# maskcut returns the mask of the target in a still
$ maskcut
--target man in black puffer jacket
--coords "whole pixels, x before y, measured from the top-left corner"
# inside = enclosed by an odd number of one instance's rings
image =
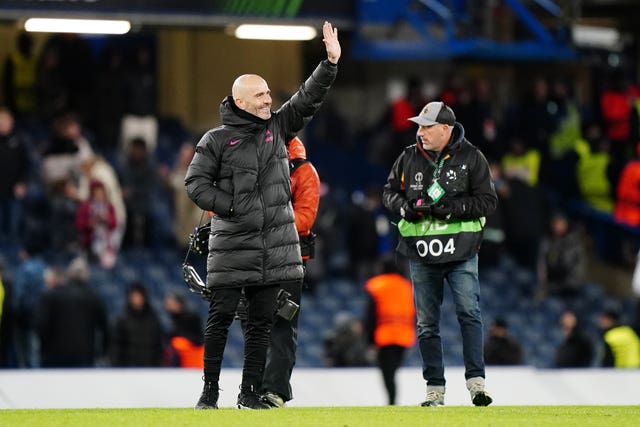
[[[187,171],[185,182],[188,195],[202,210],[213,211],[207,266],[207,287],[213,291],[205,333],[204,389],[195,409],[217,409],[219,375],[228,333],[243,287],[248,303],[242,382],[237,404],[240,409],[269,409],[259,394],[271,328],[276,310],[278,290],[282,284],[302,281],[304,274],[291,200],[289,170],[286,145],[317,111],[335,78],[341,50],[336,30],[326,21],[322,30],[328,59],[322,62],[294,95],[277,111],[271,112],[271,98],[267,83],[259,76],[250,74],[237,77],[232,88],[232,96],[225,98],[220,106],[223,125],[206,133],[197,145],[196,153]]]

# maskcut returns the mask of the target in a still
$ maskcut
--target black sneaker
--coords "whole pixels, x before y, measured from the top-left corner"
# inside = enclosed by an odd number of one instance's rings
[[[272,407],[262,399],[262,396],[257,393],[253,387],[248,388],[241,388],[241,392],[238,396],[237,405],[238,409],[269,409]]]
[[[262,400],[267,403],[270,407],[275,408],[282,408],[286,406],[286,404],[284,400],[281,396],[276,393],[272,392],[265,392],[262,396]]]
[[[218,382],[205,382],[202,393],[194,409],[198,410],[213,409],[218,409],[217,402],[219,395]]]
[[[475,377],[467,380],[467,387],[469,391],[471,396],[472,402],[475,406],[486,406],[490,405],[493,401],[492,397],[484,390],[485,383],[484,382],[484,378],[480,377]]]
[[[472,403],[476,406],[486,406],[490,405],[493,401],[492,397],[486,392],[481,390],[476,392],[472,395]]]

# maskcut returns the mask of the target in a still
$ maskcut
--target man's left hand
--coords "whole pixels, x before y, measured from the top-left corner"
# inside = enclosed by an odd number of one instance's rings
[[[440,204],[433,205],[431,210],[431,214],[434,218],[442,220],[446,220],[450,219],[452,214],[452,210],[450,206],[444,203],[438,203]]]
[[[331,23],[325,21],[323,27],[323,41],[325,44],[328,59],[332,64],[337,64],[341,55],[341,48],[340,44],[338,40],[338,28],[333,28]]]

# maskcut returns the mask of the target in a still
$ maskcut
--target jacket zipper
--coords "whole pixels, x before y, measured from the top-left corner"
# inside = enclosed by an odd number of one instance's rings
[[[262,279],[264,285],[266,282],[266,255],[267,257],[266,241],[264,233],[264,219],[266,216],[266,211],[264,199],[263,195],[261,191],[259,179],[260,179],[260,160],[259,145],[257,142],[255,146],[256,147],[257,163],[258,170],[257,172],[258,176],[256,182],[256,188],[260,197],[262,207],[263,215],[263,222],[261,228],[261,233],[263,253],[262,260]]]

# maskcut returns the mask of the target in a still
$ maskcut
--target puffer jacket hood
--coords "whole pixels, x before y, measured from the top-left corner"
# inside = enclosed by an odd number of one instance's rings
[[[207,288],[222,288],[278,284],[301,281],[304,273],[291,200],[291,192],[286,143],[308,122],[320,106],[336,75],[337,67],[324,60],[290,99],[266,121],[237,108],[231,97],[224,98],[220,108],[223,125],[207,132],[196,146],[196,153],[185,176],[185,184],[188,195],[202,210],[213,211],[207,263]]]
[[[298,137],[294,137],[289,143],[288,150],[288,160],[297,159],[305,159],[307,158],[305,146],[302,142]]]
[[[227,96],[222,100],[220,107],[220,114],[223,125],[232,126],[247,126],[247,132],[261,125],[266,125],[270,119],[266,120],[251,114],[237,107],[232,96]]]

